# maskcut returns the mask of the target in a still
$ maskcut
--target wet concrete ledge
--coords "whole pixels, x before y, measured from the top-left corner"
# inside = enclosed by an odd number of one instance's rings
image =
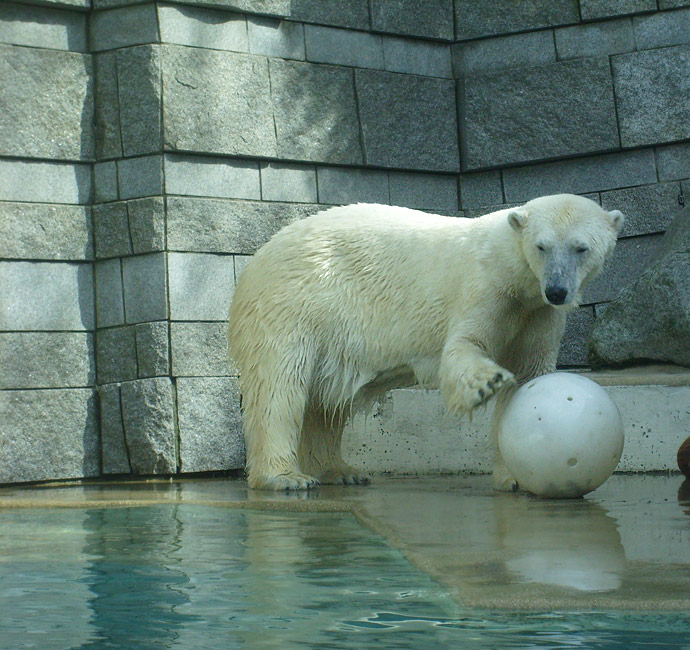
[[[587,610],[690,611],[690,483],[679,474],[647,475],[618,474],[586,498],[571,500],[540,499],[526,494],[499,494],[492,491],[488,476],[404,477],[379,477],[368,487],[324,487],[310,493],[276,493],[248,490],[245,480],[189,480],[70,484],[66,485],[0,488],[0,508],[79,508],[134,507],[170,503],[292,512],[350,512],[361,523],[384,537],[415,565],[430,574],[463,606],[508,610]]]

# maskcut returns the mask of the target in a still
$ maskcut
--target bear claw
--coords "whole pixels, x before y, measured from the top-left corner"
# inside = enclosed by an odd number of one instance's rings
[[[471,410],[485,403],[502,388],[515,382],[512,374],[505,371],[494,372],[488,371],[492,374],[487,373],[483,377],[481,372],[475,375],[474,381],[470,381],[468,387],[472,387],[475,390],[467,395],[472,395],[461,409],[464,410]]]

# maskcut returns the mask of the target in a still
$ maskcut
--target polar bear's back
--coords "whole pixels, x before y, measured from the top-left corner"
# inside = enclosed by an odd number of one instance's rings
[[[474,220],[432,215],[410,209],[368,204],[331,208],[285,227],[257,252],[239,277],[230,314],[230,337],[236,360],[242,365],[242,351],[271,340],[308,339],[323,354],[327,345],[329,358],[338,355],[336,348],[347,351],[350,356],[360,352],[358,364],[390,365],[410,363],[409,357],[435,355],[440,352],[450,311],[449,302],[457,299],[454,277],[463,231],[473,227]],[[392,358],[400,350],[405,350],[405,358]]]
[[[329,312],[333,312],[336,306],[349,301],[367,301],[367,307],[363,313],[370,313],[373,305],[400,298],[407,304],[416,297],[423,299],[433,293],[438,298],[447,284],[448,266],[441,261],[445,258],[457,258],[457,234],[470,225],[471,220],[432,215],[411,209],[372,204],[358,204],[352,206],[336,207],[296,222],[284,228],[259,250],[244,270],[238,282],[236,298],[252,300],[251,292],[267,306],[276,301],[284,302],[283,309],[308,301],[312,308],[321,301]]]

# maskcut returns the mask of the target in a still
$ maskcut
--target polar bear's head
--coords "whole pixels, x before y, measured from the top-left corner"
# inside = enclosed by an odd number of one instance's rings
[[[571,305],[578,301],[581,287],[601,271],[606,260],[611,254],[624,221],[624,215],[618,210],[606,211],[593,201],[576,195],[561,194],[534,199],[523,206],[510,211],[507,217],[510,225],[520,239],[520,244],[527,263],[540,283],[542,297],[545,303],[553,305]]]

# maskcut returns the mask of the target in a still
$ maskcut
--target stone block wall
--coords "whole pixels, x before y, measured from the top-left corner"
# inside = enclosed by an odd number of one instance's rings
[[[560,361],[566,367],[586,364],[585,341],[597,315],[620,288],[632,281],[682,202],[690,177],[690,0],[571,0],[479,3],[471,0],[221,0],[24,0],[0,5],[0,291],[0,483],[113,474],[168,474],[241,468],[244,461],[236,370],[227,363],[226,317],[236,279],[251,255],[280,227],[330,205],[362,201],[388,203],[468,218],[549,193],[574,191],[628,214],[624,236],[605,275],[586,290],[585,303],[570,319]]]
[[[95,311],[93,284],[93,233],[91,207],[92,184],[91,165],[94,159],[94,89],[92,61],[87,42],[88,15],[78,5],[71,10],[48,6],[2,3],[0,7],[0,246],[0,483],[37,480],[63,476],[97,476],[100,472],[100,444],[96,402]]]

